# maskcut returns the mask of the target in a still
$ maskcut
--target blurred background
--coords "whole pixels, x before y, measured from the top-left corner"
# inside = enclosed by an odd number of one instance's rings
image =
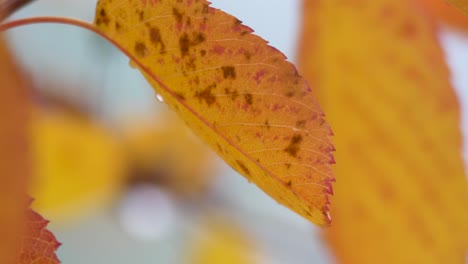
[[[152,263],[222,263],[216,253],[226,256],[234,263],[332,263],[333,259],[321,241],[318,228],[275,202],[228,167],[187,130],[182,123],[160,100],[138,71],[130,68],[126,57],[98,36],[78,28],[60,25],[35,25],[8,31],[8,39],[37,91],[35,97],[37,104],[31,136],[34,148],[36,177],[31,185],[31,195],[37,199],[32,206],[51,222],[50,228],[64,245],[58,251],[59,258],[66,264],[91,263],[103,264]],[[234,15],[284,53],[294,63],[301,16],[299,0],[212,0],[214,6]],[[462,129],[468,134],[468,35],[444,27],[440,35],[453,76],[453,83],[458,92],[462,108]],[[34,16],[65,16],[93,21],[96,0],[38,0],[14,15],[11,19]]]

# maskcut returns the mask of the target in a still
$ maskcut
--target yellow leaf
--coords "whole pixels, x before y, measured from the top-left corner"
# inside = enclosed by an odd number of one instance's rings
[[[226,219],[222,219],[219,217],[212,217],[205,220],[202,224],[196,231],[196,235],[190,242],[188,250],[186,254],[188,260],[183,263],[189,264],[251,264],[258,263],[258,258],[252,240],[238,227]]]
[[[319,225],[327,225],[330,221],[328,210],[328,197],[332,192],[331,183],[334,179],[329,165],[334,161],[331,153],[334,149],[329,137],[332,132],[323,118],[323,113],[304,79],[299,76],[294,66],[286,61],[284,55],[253,34],[251,29],[241,24],[239,20],[219,10],[210,7],[206,0],[195,1],[191,0],[176,1],[132,0],[118,1],[100,0],[97,5],[95,23],[111,39],[130,53],[134,60],[132,64],[140,69],[156,91],[172,109],[176,111],[196,133],[208,143],[231,166],[279,202]]]
[[[126,170],[126,162],[122,148],[110,132],[90,121],[71,114],[39,110],[35,112],[32,124],[32,136],[34,161],[33,166],[36,176],[33,180],[30,193],[37,199],[32,206],[55,221],[65,221],[75,219],[86,212],[98,208],[113,198],[121,187]]]
[[[204,145],[193,134],[175,114],[173,111],[164,111],[157,113],[163,117],[157,122],[140,121],[132,122],[126,126],[125,139],[126,150],[130,165],[130,181],[138,182],[142,181],[151,182],[167,187],[177,195],[185,196],[185,198],[195,198],[195,196],[204,194],[207,188],[214,178],[214,154]]]
[[[317,92],[335,132],[337,166],[335,170],[338,179],[332,203],[333,226],[326,230],[326,236],[340,263],[460,263],[464,263],[468,244],[468,200],[467,185],[461,153],[460,114],[457,98],[449,81],[449,74],[442,52],[430,23],[408,0],[316,0],[304,2],[304,27],[300,58],[302,70],[312,85],[319,88]]]
[[[25,213],[27,206],[26,183],[27,179],[31,174],[29,163],[30,159],[28,153],[29,149],[27,136],[31,105],[27,83],[14,64],[12,56],[9,53],[3,38],[0,38],[0,141],[0,148],[1,152],[0,161],[0,230],[1,237],[0,242],[0,263],[13,264],[20,249],[21,235],[23,231],[22,228],[25,221]]]

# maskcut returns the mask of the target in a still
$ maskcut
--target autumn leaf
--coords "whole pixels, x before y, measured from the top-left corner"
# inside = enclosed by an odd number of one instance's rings
[[[0,121],[0,148],[2,152],[0,159],[0,208],[1,212],[0,216],[0,263],[13,264],[21,242],[22,224],[25,218],[24,213],[27,203],[26,188],[26,182],[31,173],[29,164],[27,133],[30,106],[30,101],[26,84],[20,73],[13,63],[13,59],[9,52],[3,39],[0,39]]]
[[[119,192],[123,183],[127,167],[126,155],[116,136],[88,118],[71,112],[50,111],[36,108],[32,120],[31,138],[33,158],[33,166],[36,176],[32,180],[30,192],[36,199],[32,207],[58,222],[75,220],[86,213],[99,208],[113,199]]]
[[[132,65],[138,67],[157,92],[173,110],[231,166],[279,202],[313,222],[323,226],[329,223],[328,198],[332,191],[331,183],[334,179],[330,166],[334,161],[331,153],[334,149],[329,137],[331,133],[329,126],[324,119],[324,115],[305,80],[299,75],[294,66],[285,60],[285,56],[262,39],[252,34],[252,30],[244,25],[237,19],[219,10],[210,7],[209,2],[202,0],[166,1],[138,0],[112,1],[100,0],[97,5],[95,23],[110,39],[132,55]]]
[[[16,263],[19,264],[55,264],[61,263],[55,253],[57,249],[61,244],[57,241],[54,235],[45,227],[50,223],[37,213],[29,209],[27,213],[26,226],[26,236],[23,238],[22,247]]]
[[[1,38],[0,43],[0,81],[1,85],[0,94],[1,101],[0,106],[0,143],[2,154],[0,161],[1,176],[0,181],[0,207],[2,211],[0,219],[0,263],[10,264],[24,264],[59,263],[55,255],[55,251],[58,243],[50,232],[44,229],[46,224],[45,220],[39,215],[28,208],[28,199],[26,193],[26,184],[31,174],[28,133],[31,114],[31,102],[25,79],[14,65],[13,60],[6,47],[5,42]]]
[[[465,15],[468,15],[468,0],[443,0],[452,4],[457,7],[465,13]]]
[[[204,145],[193,134],[176,115],[173,111],[165,110],[167,111],[158,111],[159,121],[137,120],[133,117],[132,122],[128,122],[124,129],[124,142],[130,166],[128,178],[131,184],[146,183],[153,183],[169,189],[173,193],[188,199],[192,199],[205,194],[207,189],[214,178],[214,153]]]
[[[468,200],[467,185],[461,153],[460,112],[456,96],[449,82],[450,76],[432,26],[424,16],[407,0],[369,0],[355,1],[318,0],[304,2],[304,24],[300,63],[306,77],[318,90],[318,98],[323,105],[336,134],[335,141],[337,149],[335,172],[338,178],[331,212],[335,216],[333,226],[325,231],[325,235],[340,263],[464,263],[468,247]]]
[[[454,27],[462,29],[466,31],[468,30],[468,16],[463,13],[453,5],[449,4],[444,1],[438,0],[418,0],[424,9],[426,11],[433,17],[442,22]]]
[[[250,264],[259,263],[259,255],[253,242],[249,236],[239,227],[224,217],[215,214],[208,217],[198,226],[193,238],[189,240],[188,251],[185,255],[186,260],[182,263],[193,264]]]

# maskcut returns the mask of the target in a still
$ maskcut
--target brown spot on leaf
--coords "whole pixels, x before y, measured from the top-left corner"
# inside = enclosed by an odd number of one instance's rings
[[[225,88],[224,90],[226,95],[230,95],[231,99],[232,100],[234,101],[239,95],[237,91],[237,90],[232,91],[231,88]]]
[[[166,52],[165,45],[162,40],[161,33],[159,29],[160,28],[152,27],[154,28],[150,28],[149,32],[150,38],[151,43],[153,44],[155,48],[160,48],[160,54],[165,54]]]
[[[108,26],[110,22],[109,16],[108,18],[105,8],[101,8],[101,10],[99,12],[99,17],[96,19],[96,23],[99,27],[100,24],[106,24],[104,25]]]
[[[205,35],[203,33],[197,32],[199,33],[195,33],[192,35],[192,39],[190,39],[187,33],[185,33],[180,37],[179,41],[180,49],[182,57],[188,55],[190,47],[198,45],[204,42],[206,39]],[[206,53],[206,51],[203,52]]]
[[[303,139],[302,136],[303,135],[297,134],[292,137],[290,142],[288,146],[283,150],[293,157],[296,157],[299,150],[299,147]]]
[[[119,22],[115,22],[115,28],[117,32],[120,32],[121,30],[121,26]]]
[[[236,72],[234,67],[232,66],[224,66],[226,67],[222,67],[223,75],[225,79],[229,79],[228,78],[232,79],[236,79]]]
[[[252,55],[251,54],[249,51],[245,51],[244,53],[244,57],[245,57],[247,61],[250,61]]]
[[[188,70],[196,70],[196,66],[195,63],[196,59],[197,58],[193,57],[191,58],[187,61],[186,62],[185,64]]]
[[[139,11],[138,14],[140,23],[141,22],[144,20],[144,12],[143,11]]]
[[[205,89],[201,91],[197,91],[195,94],[195,97],[199,99],[200,103],[202,101],[204,101],[210,106],[214,103],[216,102],[216,97],[213,95],[212,90],[212,89],[216,87],[216,84],[214,83],[205,88]]]
[[[249,93],[244,95],[244,99],[245,99],[248,105],[252,105],[253,101],[253,99],[252,94]]]
[[[299,128],[304,128],[306,123],[306,120],[300,120],[296,122],[296,127]]]
[[[172,11],[175,18],[177,22],[178,23],[182,23],[183,14],[176,8],[173,8]]]
[[[207,4],[203,4],[202,13],[206,14],[209,13],[209,5]]]
[[[136,42],[135,47],[134,45],[134,50],[137,56],[141,58],[146,56],[147,50],[146,45],[142,42]]]
[[[194,35],[194,36],[191,44],[193,45],[197,45],[204,42],[206,39],[205,35],[203,33],[199,32],[195,34]]]
[[[185,96],[182,94],[184,93],[176,92],[174,93],[177,98],[181,100],[185,100]]]
[[[250,176],[250,171],[245,165],[242,161],[238,160],[236,160],[236,162],[240,168],[246,175]]]
[[[292,91],[287,91],[285,94],[285,96],[290,98],[294,96],[294,92]]]
[[[180,37],[179,42],[180,50],[182,57],[188,55],[190,46],[190,41],[188,36],[187,33],[185,33]]]

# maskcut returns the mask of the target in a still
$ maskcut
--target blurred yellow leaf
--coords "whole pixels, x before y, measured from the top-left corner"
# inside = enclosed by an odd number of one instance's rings
[[[286,61],[283,54],[268,45],[266,41],[252,34],[252,30],[244,25],[237,19],[219,10],[210,7],[206,0],[195,1],[191,0],[144,1],[138,0],[118,1],[100,0],[97,5],[95,23],[107,36],[124,49],[133,57],[132,65],[139,68],[157,92],[172,109],[231,166],[279,202],[319,225],[327,225],[330,221],[328,210],[328,198],[332,191],[331,183],[334,179],[330,166],[334,161],[331,153],[334,149],[329,137],[332,132],[323,117],[323,113],[304,79],[299,76],[294,66]]]
[[[186,255],[188,260],[185,263],[192,264],[254,264],[258,263],[258,256],[253,243],[241,228],[239,228],[226,219],[222,220],[218,217],[213,217],[206,219],[202,226],[196,230],[196,235],[190,243],[189,251]]]
[[[90,121],[69,113],[53,112],[38,110],[34,114],[32,129],[32,137],[34,160],[34,170],[37,175],[34,180],[30,190],[36,201],[32,206],[54,220],[70,220],[91,209],[95,209],[104,204],[114,197],[121,186],[126,170],[126,163],[123,150],[113,135],[108,131]]]
[[[408,0],[311,0],[304,3],[304,22],[301,52],[299,57],[304,74],[314,87],[319,87],[318,96],[336,133],[337,163],[335,170],[338,179],[332,204],[333,226],[326,230],[326,236],[340,263],[460,263],[464,263],[468,247],[468,200],[467,185],[461,153],[460,116],[459,106],[454,91],[449,82],[449,73],[432,27],[426,18]]]
[[[213,153],[204,145],[193,134],[175,114],[171,111],[162,111],[157,113],[162,119],[158,122],[133,121],[126,126],[125,138],[126,150],[130,165],[130,172],[129,180],[136,182],[142,181],[151,182],[161,185],[168,188],[176,194],[193,198],[198,195],[204,194],[214,175],[213,171],[215,158]]]

